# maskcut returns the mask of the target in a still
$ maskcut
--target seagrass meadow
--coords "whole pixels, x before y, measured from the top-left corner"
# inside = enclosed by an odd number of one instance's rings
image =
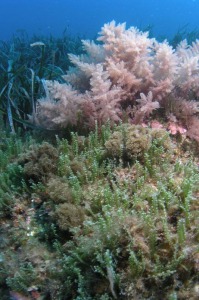
[[[164,90],[168,77],[161,86],[150,83],[157,97],[153,99],[149,83],[141,82],[141,77],[134,78],[132,86],[125,83],[126,77],[116,81],[112,79],[113,61],[109,67],[103,57],[97,64],[88,49],[102,47],[102,42],[87,44],[87,49],[81,47],[81,38],[72,38],[65,32],[62,38],[29,37],[25,35],[13,38],[11,42],[1,44],[0,51],[0,231],[0,300],[31,300],[157,300],[195,300],[199,298],[199,151],[198,128],[193,126],[192,120],[198,125],[198,92],[196,67],[184,100],[179,93],[180,88],[185,89],[185,84],[173,87],[174,78],[168,96]],[[58,116],[61,111],[59,104],[63,99],[67,102],[67,97],[59,94],[59,89],[68,88],[70,106],[72,99],[81,99],[85,97],[74,118],[66,118],[69,113]],[[105,95],[95,88],[98,79],[106,87],[107,99],[119,99],[116,106],[110,106],[109,115],[101,114],[101,107],[97,101],[105,101]],[[179,41],[187,35],[189,46],[197,36],[197,32],[188,33],[179,31],[172,41],[174,54]],[[192,67],[199,55],[193,45],[186,48],[189,54],[180,65],[188,65],[193,57]],[[115,34],[122,33],[124,38],[132,33],[123,27],[110,23]],[[85,76],[84,71],[93,68],[93,74],[100,70],[101,76],[92,77]],[[124,57],[120,62],[115,62],[115,66],[130,67]],[[70,76],[70,81],[75,83],[72,89],[66,81],[66,76]],[[128,68],[128,76],[132,73],[140,76],[141,69],[134,72]],[[73,52],[73,64],[66,54]],[[51,101],[49,111],[45,105],[46,99]],[[87,111],[81,110],[82,103],[86,103]],[[92,105],[88,104],[91,99],[97,100]],[[168,49],[164,43],[159,46]],[[117,105],[122,98],[121,107]],[[171,71],[166,72],[171,78]],[[145,41],[152,43],[148,37]],[[150,67],[155,74],[152,63]],[[137,41],[141,36],[137,33]],[[70,75],[63,75],[68,71]],[[177,108],[181,109],[181,116]]]

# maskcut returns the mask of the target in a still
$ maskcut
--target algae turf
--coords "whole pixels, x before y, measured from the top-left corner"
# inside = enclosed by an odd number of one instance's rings
[[[171,140],[167,132],[133,125],[119,125],[111,129],[107,124],[84,137],[72,132],[70,141],[57,138],[56,146],[45,142],[39,143],[30,139],[25,141],[16,136],[6,137],[1,147],[0,158],[2,162],[6,160],[6,164],[1,164],[1,175],[4,180],[0,181],[1,197],[0,234],[1,243],[0,270],[0,293],[2,300],[13,296],[30,299],[89,299],[103,300],[114,299],[198,299],[198,247],[199,233],[198,229],[199,187],[198,158],[193,152],[184,149],[175,139]],[[18,145],[18,150],[14,149],[14,145]]]

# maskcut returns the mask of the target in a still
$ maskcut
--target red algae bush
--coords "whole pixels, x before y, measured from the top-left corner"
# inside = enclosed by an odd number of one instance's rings
[[[66,128],[68,126],[78,126],[93,129],[96,120],[100,126],[108,120],[114,123],[126,120],[134,124],[148,124],[152,119],[160,117],[165,126],[171,133],[178,132],[183,133],[199,142],[199,132],[195,129],[199,127],[198,109],[199,83],[199,41],[197,40],[190,45],[184,39],[175,49],[166,42],[159,42],[154,38],[149,38],[147,32],[142,32],[132,26],[127,30],[125,24],[117,24],[113,21],[104,25],[96,42],[86,40],[82,41],[85,53],[81,55],[68,54],[73,65],[63,77],[65,84],[57,81],[43,81],[46,96],[38,101],[35,119],[37,124],[50,129]]]

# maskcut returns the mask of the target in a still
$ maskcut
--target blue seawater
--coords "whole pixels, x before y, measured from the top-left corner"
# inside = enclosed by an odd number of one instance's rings
[[[199,28],[199,0],[0,0],[0,40],[6,40],[12,37],[12,35],[24,30],[30,34],[40,34],[44,35],[51,34],[55,36],[60,36],[65,28],[72,34],[77,34],[86,38],[94,38],[104,23],[114,20],[117,22],[126,22],[128,26],[135,26],[140,29],[144,29],[148,26],[153,26],[153,36],[160,36],[171,37],[181,28],[186,24],[191,30]]]

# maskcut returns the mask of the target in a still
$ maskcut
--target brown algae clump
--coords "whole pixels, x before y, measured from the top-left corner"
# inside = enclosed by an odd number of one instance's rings
[[[105,146],[107,153],[107,157],[122,158],[128,161],[135,160],[137,159],[142,160],[146,151],[152,146],[152,142],[156,139],[165,140],[162,142],[161,140],[161,145],[167,149],[171,148],[171,142],[167,132],[161,129],[152,129],[143,127],[139,125],[133,125],[125,124],[118,127],[116,131],[115,130],[109,139],[105,144]]]
[[[23,166],[24,172],[25,175],[27,179],[30,179],[36,182],[43,181],[41,182],[46,182],[46,181],[51,175],[56,173],[57,169],[58,155],[58,150],[50,144],[46,142],[45,142],[40,145],[35,145],[31,146],[29,150],[23,154],[21,156],[18,161],[19,164]]]

